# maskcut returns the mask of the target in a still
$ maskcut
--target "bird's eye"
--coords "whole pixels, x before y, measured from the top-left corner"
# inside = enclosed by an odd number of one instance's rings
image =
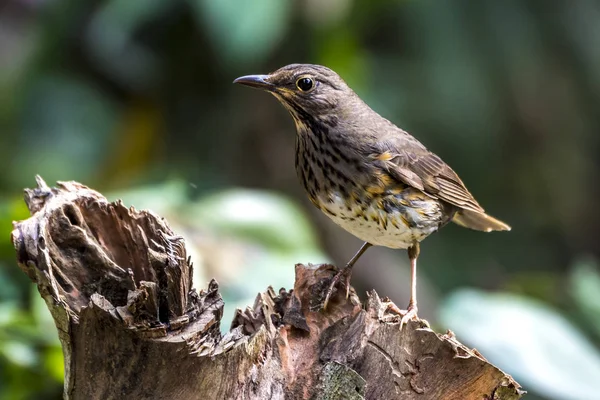
[[[314,83],[312,79],[308,77],[304,77],[297,80],[296,84],[299,90],[304,91],[302,92],[307,92],[314,88]]]

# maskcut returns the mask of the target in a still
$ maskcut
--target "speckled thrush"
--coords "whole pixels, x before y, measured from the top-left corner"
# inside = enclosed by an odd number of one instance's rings
[[[337,224],[365,242],[344,268],[334,275],[325,297],[324,308],[338,283],[343,277],[347,293],[353,265],[370,246],[378,245],[396,249],[407,249],[411,268],[411,298],[406,312],[402,312],[401,325],[417,317],[416,267],[421,241],[450,221],[465,227],[485,232],[511,230],[508,225],[488,215],[469,192],[457,174],[445,163],[411,135],[378,114],[362,101],[334,71],[322,66],[306,64],[291,64],[267,75],[252,75],[236,78],[235,83],[265,90],[274,95],[290,113],[295,122],[297,131],[295,167],[312,203]]]

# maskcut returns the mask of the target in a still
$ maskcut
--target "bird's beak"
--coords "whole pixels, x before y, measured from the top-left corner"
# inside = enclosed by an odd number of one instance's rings
[[[245,85],[250,87],[257,88],[265,90],[272,90],[276,87],[268,81],[269,75],[246,75],[248,76],[243,76],[236,79],[232,82],[235,83]]]

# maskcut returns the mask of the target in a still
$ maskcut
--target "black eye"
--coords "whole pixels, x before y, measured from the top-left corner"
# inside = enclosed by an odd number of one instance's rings
[[[307,77],[304,77],[297,80],[296,84],[298,88],[299,89],[304,92],[308,92],[309,91],[314,87],[314,83],[312,79]]]

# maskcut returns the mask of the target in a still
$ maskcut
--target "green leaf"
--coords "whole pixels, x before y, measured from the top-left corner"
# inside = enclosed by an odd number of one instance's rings
[[[49,373],[51,377],[57,381],[62,382],[64,379],[64,359],[62,350],[60,346],[52,346],[47,349],[44,355],[44,364],[45,368]]]
[[[52,345],[56,346],[60,345],[58,334],[54,320],[44,300],[40,295],[36,287],[33,285],[30,291],[31,305],[31,314],[36,325],[36,329],[40,340]]]
[[[229,234],[259,242],[273,251],[287,251],[303,249],[314,250],[318,248],[315,238],[315,233],[302,211],[294,204],[282,196],[266,192],[237,189],[233,189],[205,197],[190,209],[189,217],[196,221],[200,221],[204,225]]]
[[[15,221],[23,220],[29,217],[29,211],[21,196],[0,200],[0,231],[7,233],[0,235],[0,257],[13,259],[14,255],[14,249],[11,240],[10,232],[12,231],[12,222]],[[0,276],[0,289],[2,289],[2,282],[4,279]],[[2,298],[4,293],[0,293],[0,298]],[[0,266],[0,275],[1,273],[2,266]]]
[[[0,330],[4,329],[5,326],[9,326],[15,322],[19,317],[19,310],[15,304],[8,302],[0,302]]]
[[[0,346],[0,354],[7,358],[9,362],[17,365],[22,366],[32,367],[37,361],[37,355],[33,348],[29,345],[18,341],[9,340],[11,341],[4,341]]]
[[[188,199],[186,191],[186,185],[183,181],[177,180],[172,180],[156,184],[137,187],[122,191],[111,192],[107,197],[111,202],[120,199],[126,207],[134,207],[138,210],[150,210],[160,216],[169,219],[169,216],[176,214],[182,214],[182,207],[187,203]]]
[[[458,339],[478,349],[485,357],[511,375],[528,390],[546,397],[556,399],[575,400],[596,398],[600,373],[600,354],[590,341],[565,318],[544,304],[527,298],[507,293],[490,294],[480,291],[465,289],[453,293],[448,297],[440,311],[440,319],[443,324],[457,334]]]
[[[584,318],[595,330],[596,334],[600,336],[600,272],[597,265],[592,259],[584,260],[576,264],[571,274],[571,294]]]

